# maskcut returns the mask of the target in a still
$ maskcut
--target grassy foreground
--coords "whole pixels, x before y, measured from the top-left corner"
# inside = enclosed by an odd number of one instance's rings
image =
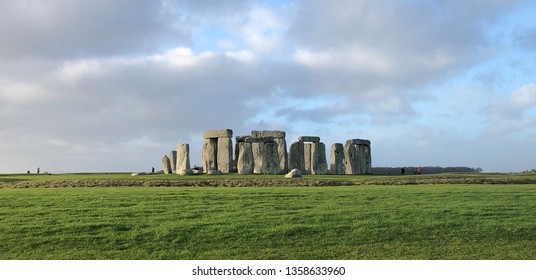
[[[25,188],[0,188],[0,259],[536,259],[536,184],[491,184],[487,185],[465,184],[421,184],[417,185],[368,185],[301,187],[250,187],[232,188],[210,187],[143,187]],[[343,181],[352,183],[370,180],[398,180],[393,176],[381,177],[369,176],[344,176]],[[21,178],[0,176],[0,182],[13,185]],[[26,180],[31,181],[54,180],[54,176],[36,176]],[[95,177],[82,178],[72,175],[81,182]],[[125,181],[147,180],[122,177]]]

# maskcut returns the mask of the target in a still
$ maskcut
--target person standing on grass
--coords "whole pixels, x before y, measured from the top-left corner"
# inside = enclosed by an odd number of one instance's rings
[[[37,174],[40,174],[40,167],[38,167],[37,170]]]
[[[419,175],[423,172],[422,171],[421,167],[418,167],[417,172],[418,176]]]

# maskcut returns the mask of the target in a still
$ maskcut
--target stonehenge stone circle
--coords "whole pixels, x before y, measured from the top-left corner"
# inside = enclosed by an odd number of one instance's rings
[[[190,168],[189,144],[177,144],[177,151],[172,151],[169,156],[165,155],[162,158],[162,167],[165,174],[175,173],[180,174],[199,174],[204,172],[208,174],[216,174],[234,172],[241,174],[287,174],[285,177],[295,173],[317,175],[330,174],[366,174],[371,173],[372,167],[371,144],[370,140],[360,139],[348,139],[345,144],[335,143],[331,145],[329,170],[326,155],[326,148],[319,136],[299,136],[296,142],[292,143],[287,151],[286,135],[285,131],[273,130],[251,131],[251,135],[236,136],[234,148],[232,139],[233,133],[232,129],[203,130],[204,140],[201,157],[202,167]],[[294,171],[288,173],[289,169]]]
[[[177,154],[176,165],[175,169],[177,173],[178,174],[181,170],[186,169],[190,169],[190,163],[189,148],[189,144],[178,144],[177,147],[176,156]]]
[[[170,160],[168,156],[166,155],[165,154],[162,158],[162,166],[164,174],[171,174],[172,172],[172,170]]]

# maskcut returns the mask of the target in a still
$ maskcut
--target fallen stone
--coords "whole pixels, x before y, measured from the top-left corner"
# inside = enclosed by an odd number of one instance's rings
[[[207,175],[217,176],[218,175],[223,175],[222,171],[218,170],[209,170],[207,173]]]
[[[203,131],[203,136],[205,139],[216,138],[232,138],[233,131],[230,129],[222,129],[220,130],[211,130]]]
[[[290,178],[297,178],[302,177],[300,170],[295,168],[296,169],[293,169],[288,173],[283,177]]]
[[[182,176],[187,176],[194,175],[194,171],[190,169],[182,169],[177,172],[177,173]]]

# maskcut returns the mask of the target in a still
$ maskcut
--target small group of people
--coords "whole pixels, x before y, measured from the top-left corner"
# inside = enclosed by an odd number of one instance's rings
[[[36,173],[39,174],[40,174],[40,167],[37,167]],[[27,174],[30,174],[31,173],[30,170],[27,170]]]
[[[422,169],[423,168],[419,167],[415,169],[414,168],[414,173],[415,175],[419,175],[422,174]],[[401,167],[401,175],[405,175],[406,170],[405,170],[404,166],[402,169]]]

